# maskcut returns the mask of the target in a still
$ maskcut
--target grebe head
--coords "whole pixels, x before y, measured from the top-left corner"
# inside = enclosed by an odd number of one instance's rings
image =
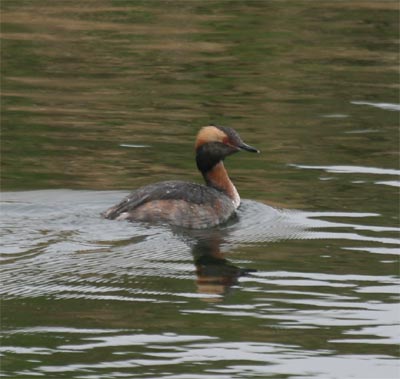
[[[243,142],[238,133],[234,129],[227,127],[211,125],[202,128],[197,135],[195,146],[196,152],[196,162],[199,170],[204,173],[212,169],[215,165],[226,157],[241,150],[252,152],[259,153],[259,150]]]

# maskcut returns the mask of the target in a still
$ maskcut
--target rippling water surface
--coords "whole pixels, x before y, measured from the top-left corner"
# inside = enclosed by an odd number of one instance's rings
[[[167,379],[296,378],[396,378],[400,375],[399,356],[399,188],[398,127],[400,107],[398,97],[398,38],[397,1],[316,2],[142,1],[98,1],[90,5],[75,1],[6,1],[2,1],[2,120],[1,267],[2,319],[1,370],[4,378],[163,378]],[[224,226],[206,231],[192,231],[164,226],[103,220],[99,214],[141,184],[170,179],[201,181],[193,160],[193,139],[199,127],[210,122],[236,127],[245,141],[263,151],[259,156],[241,153],[227,159],[227,167],[243,199],[236,218]]]

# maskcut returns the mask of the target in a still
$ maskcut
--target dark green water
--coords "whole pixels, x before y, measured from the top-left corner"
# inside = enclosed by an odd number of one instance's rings
[[[2,321],[1,369],[4,378],[160,378],[169,379],[292,378],[397,378],[400,374],[398,356],[400,308],[398,304],[399,212],[399,10],[397,1],[79,1],[1,1],[2,36],[1,123]],[[194,163],[193,144],[198,129],[210,122],[234,127],[246,142],[262,150],[262,155],[240,154],[230,157],[225,164],[243,199],[236,222],[202,233],[173,230],[167,227],[101,220],[99,213],[122,198],[131,189],[160,180],[176,179],[202,181]]]

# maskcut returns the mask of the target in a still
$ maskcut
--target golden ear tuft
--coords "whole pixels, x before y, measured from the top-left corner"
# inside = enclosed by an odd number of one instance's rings
[[[219,129],[214,126],[206,126],[202,128],[201,128],[198,134],[196,139],[195,148],[196,150],[201,146],[206,143],[211,142],[224,142],[225,139],[226,141],[227,136],[223,131]]]

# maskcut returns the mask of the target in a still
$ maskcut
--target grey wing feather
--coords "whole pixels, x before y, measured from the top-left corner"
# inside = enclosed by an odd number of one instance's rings
[[[144,203],[155,200],[184,199],[197,204],[200,204],[205,201],[213,201],[215,195],[211,189],[199,184],[179,181],[171,181],[147,185],[134,191],[118,204],[105,211],[102,215],[104,218],[113,219],[125,212],[130,212]]]
[[[148,201],[150,196],[142,191],[139,190],[132,193],[124,199],[118,204],[110,208],[101,214],[103,217],[109,219],[114,219],[124,212],[134,209]]]

